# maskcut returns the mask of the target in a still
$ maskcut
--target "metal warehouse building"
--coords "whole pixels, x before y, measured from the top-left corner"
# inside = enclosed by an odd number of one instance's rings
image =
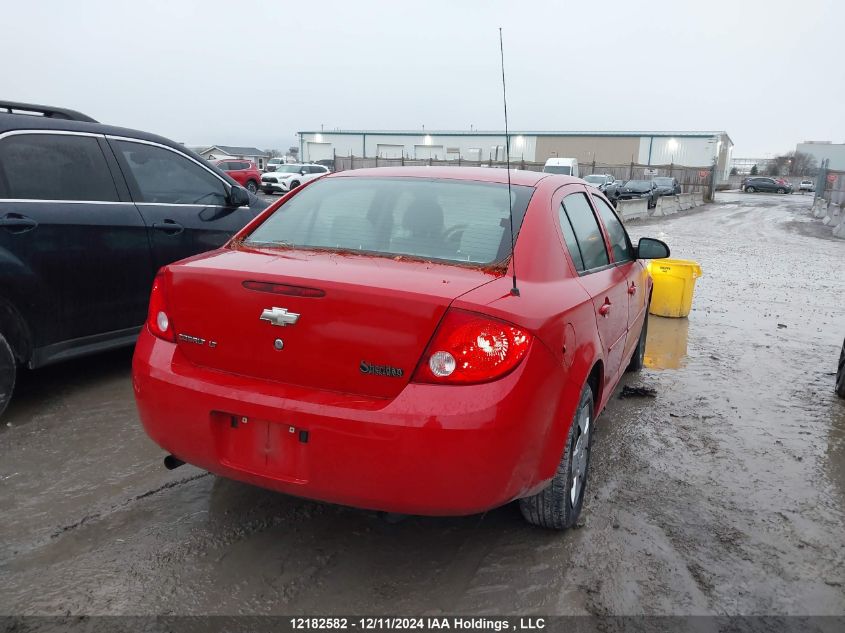
[[[796,152],[804,153],[813,156],[816,160],[820,167],[825,159],[829,161],[827,167],[834,170],[845,171],[845,144],[835,144],[829,141],[806,141],[796,146]]]
[[[644,165],[679,165],[709,167],[716,161],[719,180],[728,179],[733,143],[725,131],[696,132],[692,131],[659,132],[649,131],[614,132],[509,131],[511,160],[543,162],[552,157],[576,158],[581,164],[598,163],[609,165],[622,165],[633,163]],[[481,161],[505,159],[505,134],[500,131],[424,131],[336,130],[332,131],[299,131],[301,157],[307,161],[327,160],[337,156]]]

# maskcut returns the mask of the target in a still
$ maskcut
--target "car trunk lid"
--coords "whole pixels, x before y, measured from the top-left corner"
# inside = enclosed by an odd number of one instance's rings
[[[212,369],[258,378],[320,389],[387,398],[395,396],[406,385],[447,307],[455,298],[496,278],[496,274],[477,268],[412,260],[315,251],[237,249],[221,251],[169,268],[169,309],[180,349],[191,363]]]

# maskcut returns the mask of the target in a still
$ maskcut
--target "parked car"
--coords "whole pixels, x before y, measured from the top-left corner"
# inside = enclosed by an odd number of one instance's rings
[[[148,133],[100,124],[84,114],[54,107],[0,102],[0,140],[0,394],[0,413],[8,406],[19,367],[37,368],[69,358],[132,344],[145,320],[148,296],[156,271],[166,264],[222,245],[266,206],[218,169],[180,144]]]
[[[545,163],[543,170],[544,173],[567,175],[579,177],[579,167],[577,159],[573,158],[549,158]]]
[[[681,186],[675,177],[656,177],[651,178],[657,187],[657,196],[670,195],[677,195],[681,193]]]
[[[246,160],[239,160],[230,159],[226,160],[220,160],[213,162],[216,166],[225,172],[240,185],[245,187],[251,193],[256,193],[258,189],[258,185],[261,180],[261,172],[253,162]]]
[[[800,182],[799,187],[799,191],[802,192],[806,191],[811,192],[815,192],[815,183],[811,180],[804,179]]]
[[[269,159],[265,166],[265,172],[273,172],[277,170],[280,165],[285,165],[285,159],[282,157],[276,157]]]
[[[607,174],[593,174],[584,177],[584,181],[603,192],[607,189],[608,186],[614,182],[614,176]]]
[[[643,237],[635,247],[604,195],[575,178],[511,171],[511,198],[505,170],[440,166],[349,170],[306,184],[272,206],[221,250],[163,268],[155,280],[147,325],[136,348],[132,373],[140,417],[147,434],[166,451],[169,468],[187,462],[220,475],[302,497],[397,513],[456,515],[477,513],[518,499],[526,520],[555,530],[573,526],[581,509],[588,475],[595,419],[611,397],[624,371],[642,367],[652,284],[642,259],[669,256],[665,243]],[[510,219],[518,230],[512,259]],[[516,280],[512,260],[520,262]]]
[[[741,183],[741,190],[747,193],[762,192],[774,192],[783,194],[792,192],[792,186],[788,182],[781,179],[776,179],[771,177],[755,176],[743,179]]]
[[[278,165],[275,172],[262,174],[261,183],[262,191],[267,194],[276,193],[285,193],[305,183],[330,173],[328,168],[321,165],[296,163],[298,164],[291,164]]]
[[[843,346],[840,355],[837,369],[835,390],[838,396],[845,399],[845,342],[843,342]]]
[[[654,208],[659,195],[656,183],[648,180],[628,180],[622,187],[615,189],[615,200],[622,200],[644,198],[648,199],[647,208]]]
[[[617,204],[617,198],[619,190],[623,187],[625,181],[617,179],[610,183],[606,186],[603,192],[605,195],[611,202],[615,208]]]

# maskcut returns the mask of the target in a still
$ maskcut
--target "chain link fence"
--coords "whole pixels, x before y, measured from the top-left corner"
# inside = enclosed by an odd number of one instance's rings
[[[824,186],[823,191],[820,196],[826,200],[828,204],[841,205],[845,204],[845,172],[841,171],[826,170],[824,176]]]
[[[591,174],[611,175],[617,180],[650,180],[655,177],[674,177],[680,185],[682,193],[700,193],[707,202],[712,200],[714,189],[715,175],[713,166],[653,165],[644,165],[635,163],[623,164],[607,164],[593,161],[579,165],[582,177]],[[333,172],[365,168],[409,166],[437,166],[506,168],[507,163],[503,161],[476,161],[461,159],[444,160],[439,159],[382,158],[373,157],[335,156],[333,162]],[[544,163],[519,160],[510,161],[511,168],[539,172],[543,170]]]

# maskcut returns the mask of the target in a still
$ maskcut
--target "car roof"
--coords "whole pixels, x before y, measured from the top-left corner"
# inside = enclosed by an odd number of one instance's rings
[[[342,171],[331,174],[330,178],[345,177],[395,177],[441,179],[476,181],[505,184],[508,182],[507,169],[473,167],[427,166],[409,166],[407,167],[391,167],[369,168]],[[525,186],[535,186],[542,180],[548,178],[554,178],[563,184],[581,182],[580,179],[568,176],[521,170],[510,169],[511,184]]]
[[[195,154],[186,147],[161,136],[137,130],[93,122],[79,121],[25,114],[20,114],[0,112],[0,134],[10,131],[25,130],[46,130],[67,131],[130,137],[153,142],[179,149],[179,150],[193,155]]]

